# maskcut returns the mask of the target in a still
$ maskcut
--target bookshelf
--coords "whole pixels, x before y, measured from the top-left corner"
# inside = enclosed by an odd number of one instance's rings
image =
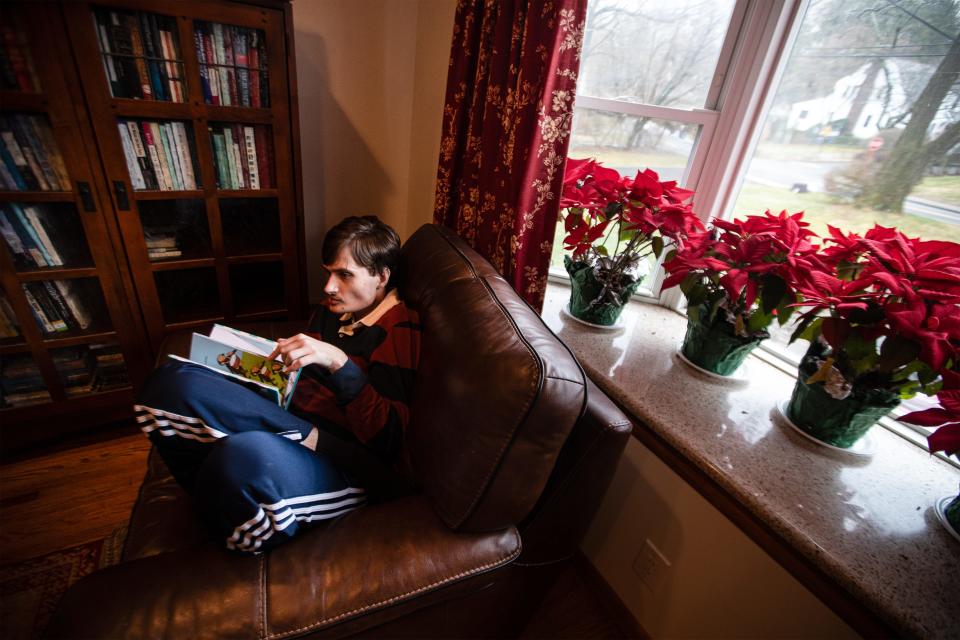
[[[0,448],[8,449],[7,427],[47,421],[51,415],[123,414],[150,369],[159,344],[169,333],[183,329],[203,330],[214,322],[304,318],[306,310],[299,158],[291,11],[288,2],[251,1],[104,0],[99,2],[2,2],[0,77],[0,245],[0,377],[4,394]],[[51,425],[39,437],[61,433]],[[89,389],[84,366],[96,380]]]
[[[133,389],[149,372],[150,356],[142,347],[146,336],[128,298],[129,280],[118,262],[111,231],[109,202],[102,197],[105,188],[97,171],[93,131],[82,117],[85,112],[75,74],[62,62],[70,57],[61,16],[42,4],[4,4],[0,31],[0,253],[0,445],[5,453],[34,441],[85,428],[98,421],[120,416],[133,398]]]

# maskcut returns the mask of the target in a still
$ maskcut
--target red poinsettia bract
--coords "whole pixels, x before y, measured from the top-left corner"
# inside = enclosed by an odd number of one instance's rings
[[[960,450],[960,373],[950,370],[942,372],[943,386],[937,397],[940,407],[910,413],[900,417],[900,421],[927,427],[939,427],[928,438],[928,442],[931,452],[943,451],[949,455],[957,454]]]

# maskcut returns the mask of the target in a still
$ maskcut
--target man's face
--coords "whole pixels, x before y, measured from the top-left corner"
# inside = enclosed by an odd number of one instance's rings
[[[360,319],[376,306],[386,296],[386,284],[389,277],[389,270],[385,270],[382,274],[372,275],[368,269],[355,261],[348,247],[343,247],[332,264],[324,265],[325,275],[328,276],[324,289],[330,311],[337,314],[353,312],[356,319]]]

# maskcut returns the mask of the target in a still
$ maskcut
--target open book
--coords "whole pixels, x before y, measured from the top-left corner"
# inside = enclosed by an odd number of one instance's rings
[[[189,358],[184,358],[174,355],[168,356],[174,359],[197,364],[218,372],[251,389],[284,408],[288,408],[301,370],[286,373],[282,370],[283,364],[279,359],[271,361],[268,357],[276,347],[276,342],[218,324],[213,327],[208,337],[194,332],[192,337]]]

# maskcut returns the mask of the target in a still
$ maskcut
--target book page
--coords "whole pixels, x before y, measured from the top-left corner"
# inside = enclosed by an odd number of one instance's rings
[[[223,344],[254,354],[266,356],[270,354],[276,347],[276,342],[235,329],[221,325],[215,324],[209,334],[209,338]]]
[[[284,406],[284,400],[282,395],[279,390],[271,386],[258,381],[249,379],[226,370],[172,354],[168,354],[168,358],[204,367],[213,370],[254,391],[279,405]]]
[[[191,341],[190,358],[194,362],[262,384],[278,389],[285,398],[290,375],[282,371],[283,365],[280,361],[267,359],[265,355],[250,352],[222,343],[200,334],[194,333]]]

